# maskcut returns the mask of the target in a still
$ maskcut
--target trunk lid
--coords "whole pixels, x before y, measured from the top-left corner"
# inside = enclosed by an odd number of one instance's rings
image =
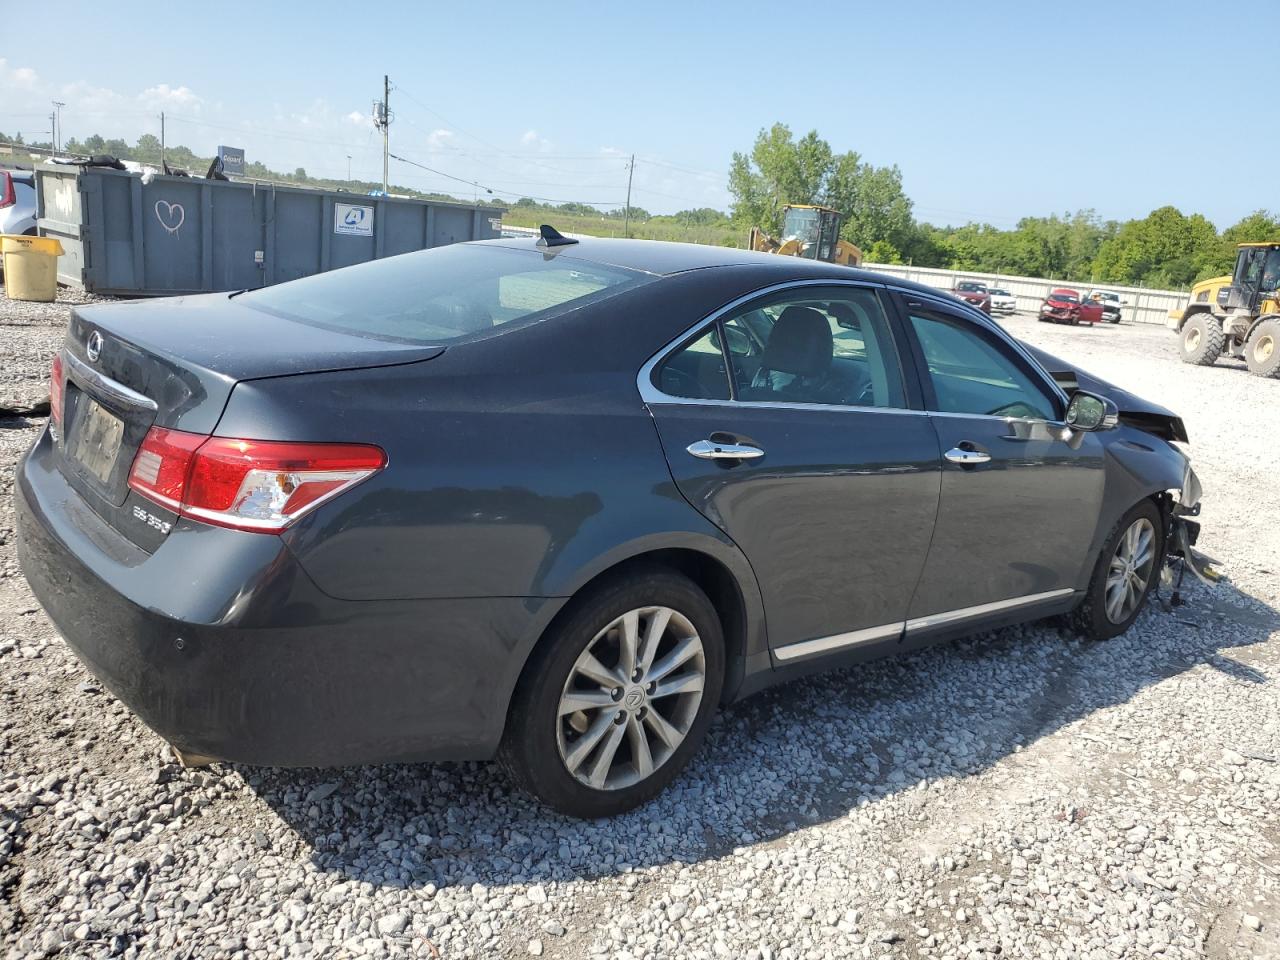
[[[74,308],[63,349],[63,418],[59,443],[59,467],[70,483],[107,522],[144,549],[155,549],[178,517],[128,488],[128,476],[137,450],[152,425],[201,434],[213,433],[234,385],[245,380],[410,363],[429,359],[443,352],[443,347],[393,342],[303,324],[237,304],[233,295],[216,294]]]

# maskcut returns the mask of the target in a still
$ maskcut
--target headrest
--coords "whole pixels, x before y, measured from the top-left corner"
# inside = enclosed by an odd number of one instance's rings
[[[833,338],[829,322],[819,311],[808,307],[794,305],[786,308],[776,321],[764,351],[763,364],[768,369],[800,376],[817,376],[825,373],[830,369],[833,353]]]

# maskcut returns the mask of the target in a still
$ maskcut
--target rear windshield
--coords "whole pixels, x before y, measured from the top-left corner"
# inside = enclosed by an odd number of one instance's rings
[[[511,323],[535,322],[618,293],[652,279],[647,274],[568,258],[506,248],[455,244],[449,246],[381,259],[245,293],[238,299],[243,304],[299,322],[363,336],[414,343],[437,344],[479,337]]]

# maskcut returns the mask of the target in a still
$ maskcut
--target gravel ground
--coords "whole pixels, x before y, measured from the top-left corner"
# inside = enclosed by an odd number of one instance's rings
[[[1180,365],[1170,332],[1127,325],[1090,329],[1052,327],[1018,316],[1005,322],[1015,333],[1184,413],[1206,492],[1202,548],[1220,559],[1229,582],[1186,590],[1187,606],[1148,610],[1126,636],[1105,644],[1081,644],[1052,622],[1005,630],[774,690],[723,711],[694,766],[656,803],[610,822],[584,824],[549,814],[518,793],[489,765],[394,766],[333,771],[272,771],[225,765],[187,772],[170,763],[162,743],[98,685],[60,641],[16,570],[11,493],[14,464],[43,422],[0,417],[0,951],[9,957],[470,957],[655,958],[1034,957],[1280,957],[1280,702],[1274,688],[1280,669],[1280,485],[1280,382],[1260,381],[1224,364],[1210,370]],[[35,398],[68,306],[34,307],[0,300],[4,390]]]

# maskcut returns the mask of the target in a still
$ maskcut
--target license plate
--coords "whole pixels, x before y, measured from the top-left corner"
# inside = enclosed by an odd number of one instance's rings
[[[76,418],[76,428],[68,442],[68,453],[103,484],[109,483],[121,444],[124,427],[122,420],[88,397],[82,397],[82,403],[86,405],[82,415]]]

